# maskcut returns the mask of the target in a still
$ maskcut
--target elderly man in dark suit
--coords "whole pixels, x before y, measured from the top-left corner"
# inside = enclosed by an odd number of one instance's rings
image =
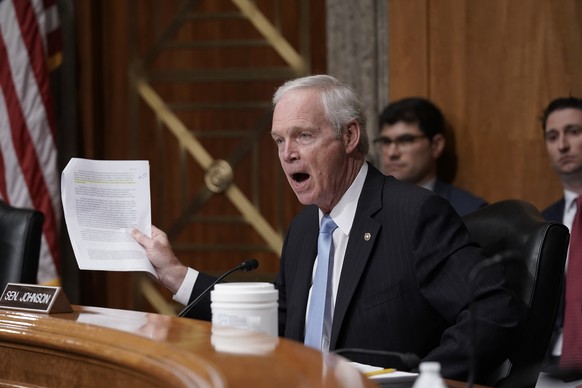
[[[438,176],[438,163],[444,153],[446,144],[445,131],[445,119],[440,109],[429,100],[421,97],[409,97],[389,103],[379,115],[379,137],[373,141],[380,146],[379,151],[382,163],[383,172],[405,182],[412,183],[433,191],[447,199],[459,215],[463,216],[474,211],[488,204],[485,200],[461,188],[455,186]]]
[[[327,75],[316,75],[289,81],[279,88],[273,97],[274,111],[271,131],[284,173],[301,203],[308,206],[292,221],[285,238],[279,272],[275,284],[279,292],[279,335],[306,343],[324,352],[345,348],[361,348],[373,351],[414,353],[424,361],[439,361],[443,376],[456,379],[467,379],[470,349],[476,349],[477,382],[507,358],[520,320],[516,303],[505,287],[501,269],[493,266],[486,269],[471,283],[469,273],[482,258],[478,247],[473,244],[461,219],[445,199],[429,191],[384,175],[365,161],[368,145],[363,112],[359,99],[350,87]],[[172,252],[165,234],[154,226],[152,239],[135,230],[134,237],[143,245],[163,284],[176,294],[188,294],[191,301],[213,282],[213,278],[183,266]],[[317,245],[320,220],[333,221],[331,253]],[[385,359],[372,354],[354,353],[347,356],[357,362],[388,366]],[[209,319],[211,314],[207,298],[191,310],[193,317]],[[324,291],[324,320],[313,329],[315,319],[322,312],[312,308],[321,298],[320,289]],[[329,259],[327,276],[319,277],[319,265]],[[474,295],[474,320],[470,318],[470,294]],[[470,333],[471,322],[475,324],[475,337],[472,345]],[[313,342],[312,330],[319,331]]]

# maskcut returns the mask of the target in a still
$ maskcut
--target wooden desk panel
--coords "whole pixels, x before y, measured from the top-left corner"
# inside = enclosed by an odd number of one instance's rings
[[[138,312],[90,307],[74,306],[74,313],[50,315],[0,309],[0,386],[37,386],[114,387],[121,386],[160,387],[212,387],[243,386],[247,387],[324,386],[366,387],[375,385],[350,366],[346,359],[332,355],[324,355],[292,341],[256,333],[232,329],[214,330],[209,322]]]

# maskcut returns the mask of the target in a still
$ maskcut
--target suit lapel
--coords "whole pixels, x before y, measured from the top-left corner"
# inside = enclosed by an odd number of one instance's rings
[[[351,229],[342,269],[336,300],[330,344],[330,349],[334,349],[347,311],[367,263],[370,257],[381,227],[379,223],[372,218],[373,214],[377,213],[382,206],[381,200],[384,181],[384,176],[376,169],[370,166],[359,200],[354,221]]]
[[[544,216],[547,220],[562,223],[565,209],[565,198],[561,198],[561,199],[549,208],[543,213]]]

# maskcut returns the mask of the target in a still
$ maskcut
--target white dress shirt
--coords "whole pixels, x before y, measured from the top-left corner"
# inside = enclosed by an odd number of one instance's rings
[[[334,250],[332,279],[331,316],[333,318],[338,287],[345,254],[347,247],[349,236],[355,216],[357,205],[364,183],[368,168],[367,163],[364,163],[354,181],[330,213],[330,216],[338,226],[332,234]],[[329,349],[332,322],[327,320],[324,323],[322,351],[328,351]],[[318,259],[316,258],[313,269],[313,276],[314,278]],[[321,224],[321,219],[324,213],[319,209],[319,224]],[[311,290],[310,288],[308,304],[306,311],[309,311],[309,305],[311,298]]]
[[[434,176],[423,184],[421,185],[420,186],[431,191],[434,191],[434,188],[436,184],[437,177],[435,176]]]

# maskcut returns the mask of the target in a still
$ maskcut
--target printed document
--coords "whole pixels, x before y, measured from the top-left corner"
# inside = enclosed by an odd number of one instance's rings
[[[65,221],[72,246],[79,268],[87,270],[128,271],[146,271],[157,277],[155,270],[146,255],[145,249],[135,241],[130,232],[132,228],[136,228],[151,237],[151,215],[149,165],[149,161],[135,160],[128,161],[96,160],[72,158],[63,171],[61,181],[61,192]]]

